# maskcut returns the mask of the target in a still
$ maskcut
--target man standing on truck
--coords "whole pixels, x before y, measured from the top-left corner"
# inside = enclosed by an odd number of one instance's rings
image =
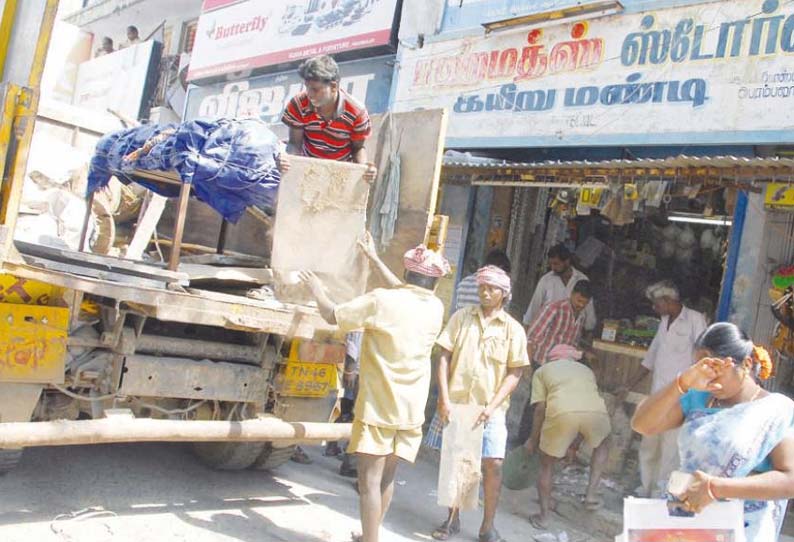
[[[368,162],[364,143],[371,133],[371,122],[366,108],[340,87],[340,69],[331,56],[324,55],[306,60],[297,70],[304,82],[305,90],[291,98],[282,116],[282,122],[289,127],[289,141],[286,149],[289,154],[340,161],[350,161],[369,166],[364,178],[370,183],[374,182],[378,171],[373,164]],[[282,172],[289,171],[289,158],[283,154],[279,158],[279,167]]]
[[[359,394],[355,405],[352,436],[348,451],[357,454],[362,535],[353,538],[362,542],[378,542],[380,527],[393,495],[396,469],[400,458],[410,462],[415,461],[422,439],[422,428],[431,375],[430,354],[443,322],[444,306],[434,293],[438,280],[449,272],[449,264],[443,256],[421,245],[404,254],[405,285],[389,270],[371,249],[364,246],[364,251],[392,287],[387,289],[376,289],[342,305],[335,305],[329,298],[319,278],[311,272],[303,272],[301,276],[316,298],[321,315],[329,323],[338,325],[341,331],[364,330],[360,355]]]

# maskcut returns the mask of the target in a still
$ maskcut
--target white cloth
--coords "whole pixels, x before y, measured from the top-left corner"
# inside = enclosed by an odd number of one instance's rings
[[[678,373],[685,370],[694,363],[694,345],[697,339],[707,326],[706,319],[702,314],[684,306],[681,312],[668,328],[669,316],[662,317],[660,326],[642,363],[643,366],[652,372],[652,380],[651,393],[655,393],[671,383],[676,377]]]
[[[678,468],[680,463],[677,442],[679,430],[676,429],[657,435],[643,437],[639,451],[639,458],[642,487],[646,497],[660,498],[665,495],[669,478],[672,472]]]
[[[456,288],[455,301],[455,312],[465,307],[480,304],[479,293],[479,287],[476,278],[476,274],[471,274],[461,280]]]
[[[541,277],[539,281],[523,319],[524,325],[530,325],[540,313],[544,306],[557,301],[570,298],[574,287],[580,280],[589,280],[585,274],[571,266],[572,275],[567,284],[563,283],[562,279],[554,272],[549,272]],[[585,310],[585,317],[584,328],[589,331],[594,329],[597,321],[593,302],[591,299]]]

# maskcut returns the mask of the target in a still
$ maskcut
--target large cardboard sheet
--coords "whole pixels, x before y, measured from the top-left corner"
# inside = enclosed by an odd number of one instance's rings
[[[690,517],[681,517],[669,514],[667,501],[658,499],[643,499],[627,498],[624,502],[624,521],[623,542],[662,542],[674,540],[678,542],[745,542],[743,519],[743,501],[715,502],[706,507],[701,513]]]
[[[306,293],[297,282],[297,272],[303,270],[313,271],[322,278],[333,300],[338,303],[347,301],[365,291],[368,275],[368,264],[357,243],[366,230],[366,212],[370,186],[363,178],[366,166],[355,164],[292,156],[290,170],[284,175],[280,186],[276,213],[271,264],[276,275],[277,295],[281,300],[298,301],[306,297]]]
[[[476,405],[451,404],[450,422],[444,429],[439,470],[438,491],[438,505],[445,507],[452,507],[467,510],[476,509],[478,505],[479,489],[481,477],[482,444],[484,427],[480,425],[474,427],[483,407]]]

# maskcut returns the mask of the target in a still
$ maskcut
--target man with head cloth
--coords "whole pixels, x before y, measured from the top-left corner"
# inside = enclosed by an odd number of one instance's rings
[[[480,269],[476,274],[480,303],[465,307],[454,313],[436,342],[441,349],[437,375],[439,393],[437,410],[425,441],[428,446],[439,449],[444,425],[448,422],[452,404],[478,405],[482,410],[477,424],[484,424],[482,447],[482,463],[484,494],[484,516],[479,531],[479,541],[484,542],[498,542],[502,540],[494,526],[494,520],[500,494],[502,461],[505,455],[507,436],[505,415],[509,405],[509,397],[519,382],[523,368],[529,364],[526,347],[526,335],[520,323],[503,310],[511,295],[511,278],[499,267],[490,265]],[[459,509],[450,509],[446,521],[432,533],[435,539],[446,540],[460,531]]]
[[[619,390],[618,397],[625,397],[626,393],[634,388],[651,372],[651,395],[672,383],[680,372],[684,371],[695,362],[694,355],[694,345],[707,326],[706,320],[703,314],[684,306],[678,289],[672,281],[667,280],[650,285],[646,291],[646,296],[653,304],[653,309],[661,318],[661,323],[641,366],[640,370],[629,382],[626,388]],[[639,453],[640,470],[642,485],[637,492],[640,496],[662,497],[666,492],[667,482],[671,473],[679,465],[677,438],[679,433],[675,430],[656,435],[643,437]]]
[[[443,324],[444,306],[434,293],[438,280],[449,272],[449,264],[443,256],[421,245],[404,253],[405,285],[385,267],[369,241],[361,246],[392,288],[376,289],[341,305],[335,305],[328,297],[320,280],[312,273],[304,272],[301,277],[308,284],[317,300],[321,315],[330,323],[338,325],[341,331],[363,330],[360,354],[359,390],[354,409],[354,421],[348,452],[357,454],[361,517],[363,533],[357,541],[378,542],[381,523],[388,509],[393,493],[393,482],[399,458],[413,463],[421,444],[424,415],[431,375],[430,353]]]

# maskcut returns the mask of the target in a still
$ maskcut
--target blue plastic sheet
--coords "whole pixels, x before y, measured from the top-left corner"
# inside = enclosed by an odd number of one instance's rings
[[[110,134],[98,141],[90,166],[88,177],[88,194],[108,185],[112,175],[125,183],[135,182],[163,196],[176,197],[180,187],[155,182],[135,175],[134,170],[155,171],[175,171],[183,183],[191,183],[195,197],[209,205],[230,222],[237,222],[247,207],[273,208],[281,176],[274,161],[280,145],[277,137],[264,123],[256,119],[233,120],[223,119],[215,121],[197,120],[177,125],[146,125]],[[149,148],[136,154],[134,160],[126,159],[133,152],[148,144]]]

